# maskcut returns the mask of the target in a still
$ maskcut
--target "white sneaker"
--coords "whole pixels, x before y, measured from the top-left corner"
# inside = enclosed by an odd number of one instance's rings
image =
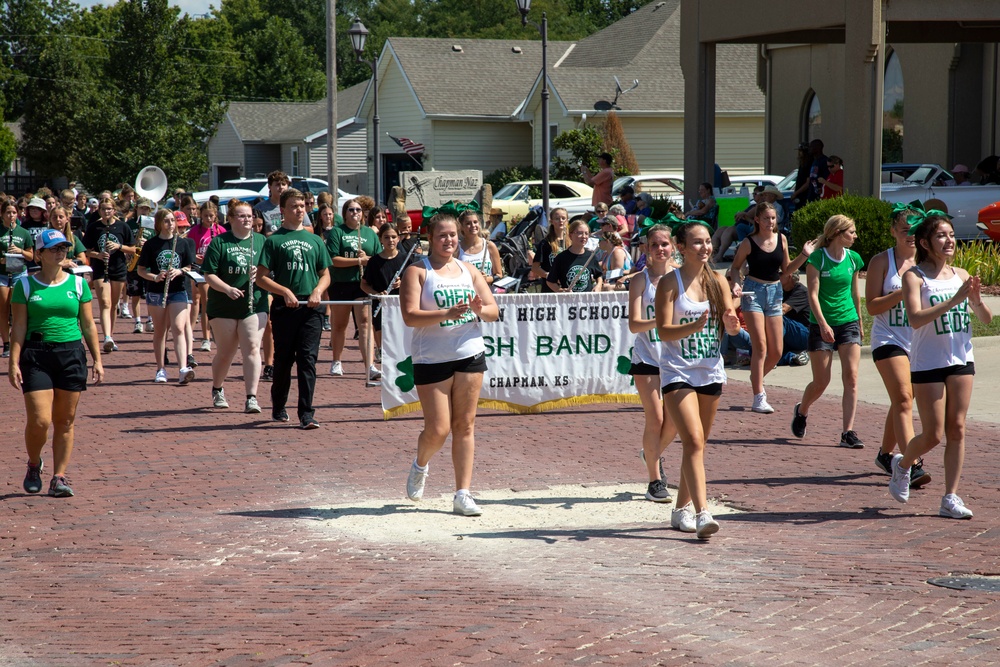
[[[908,467],[905,471],[900,467],[900,462],[903,458],[903,454],[897,454],[893,456],[891,466],[892,472],[889,484],[889,489],[890,493],[894,499],[901,503],[905,503],[909,500],[910,470]]]
[[[204,339],[200,347],[200,351],[210,352],[212,348],[211,341],[207,339]]]
[[[466,516],[480,516],[482,513],[470,493],[456,493],[453,502],[453,510],[456,514],[460,514]]]
[[[339,361],[333,361],[330,367],[329,374],[332,376],[342,376],[343,372],[342,363]]]
[[[221,408],[225,409],[230,407],[224,393],[224,389],[217,390],[213,389],[212,391],[213,405],[214,408]]]
[[[374,351],[374,359],[375,363],[382,363],[382,347],[376,347]]]
[[[155,377],[154,382],[159,383],[167,383],[168,381],[167,373],[165,369],[159,369],[156,373]]]
[[[762,392],[754,395],[753,402],[751,410],[756,413],[769,414],[773,413],[774,411],[773,407],[768,404],[766,397],[766,392]]]
[[[697,528],[694,513],[690,501],[688,504],[678,509],[672,509],[670,522],[672,528],[688,533],[696,532]]]
[[[971,519],[973,516],[973,512],[965,506],[963,500],[955,494],[946,494],[942,499],[939,511],[939,516],[956,519]]]
[[[134,324],[133,333],[135,334],[139,334],[143,333],[143,326],[141,321],[140,320],[136,320]]]
[[[106,337],[103,345],[103,349],[104,353],[108,354],[118,350],[118,348],[114,341],[111,337]]]
[[[429,472],[429,464],[425,466],[425,470],[422,471],[417,467],[416,460],[414,460],[410,469],[407,481],[407,495],[410,500],[417,501],[421,500],[424,490],[425,483]]]
[[[152,319],[148,319],[146,323],[145,328],[147,333],[153,333],[154,331],[154,325]]]
[[[123,304],[121,310],[121,317],[127,319],[131,318],[132,316],[129,306],[127,304]]]
[[[246,399],[245,408],[245,414],[257,414],[261,413],[261,409],[255,396],[251,396]]]
[[[380,380],[382,376],[381,371],[372,364],[369,369],[369,381],[375,381]]]
[[[185,385],[190,383],[195,377],[195,372],[193,368],[188,367],[180,368],[179,375],[179,385]]]
[[[712,535],[719,531],[720,526],[714,519],[707,509],[704,509],[696,515],[696,531],[698,539],[707,539]]]

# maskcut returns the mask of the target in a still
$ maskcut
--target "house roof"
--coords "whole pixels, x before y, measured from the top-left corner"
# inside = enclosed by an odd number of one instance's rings
[[[616,75],[626,89],[638,78],[640,86],[617,101],[622,113],[684,113],[684,79],[680,63],[680,0],[663,0],[645,5],[628,16],[578,42],[548,42],[549,79],[557,102],[569,111],[592,112],[597,101],[614,101]],[[407,38],[389,37],[380,58],[380,76],[395,57],[423,112],[429,116],[511,117],[521,111],[540,83],[541,49],[538,40],[486,40],[467,38]],[[755,45],[720,44],[717,49],[716,108],[718,112],[763,114],[765,97],[757,85],[757,54]],[[366,92],[362,111],[366,114],[371,102]]]
[[[394,38],[388,40],[383,56],[390,51],[398,61],[419,103],[427,115],[495,116],[508,117],[513,115],[541,70],[541,43],[537,40],[498,40],[463,38]],[[571,46],[572,42],[548,42],[549,69]]]
[[[626,90],[634,79],[640,80],[637,88],[619,97],[617,104],[623,112],[684,112],[684,78],[680,62],[680,0],[667,0],[647,4],[626,17],[579,42],[558,66],[551,69],[549,77],[554,91],[568,110],[590,111],[599,100],[613,101],[615,96],[615,75]],[[757,58],[756,45],[719,44],[716,55],[717,84],[716,88],[717,112],[764,112],[764,93],[758,88],[756,76]]]
[[[230,102],[228,114],[243,142],[286,143],[302,141],[306,137],[325,129],[327,125],[327,105],[325,98],[316,102],[275,103],[271,102]],[[361,99],[367,86],[366,81],[337,92],[338,124],[356,117]]]

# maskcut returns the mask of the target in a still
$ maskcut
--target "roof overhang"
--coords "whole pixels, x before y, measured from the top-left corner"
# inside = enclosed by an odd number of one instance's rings
[[[302,138],[303,143],[311,143],[327,135],[328,128],[324,128],[312,134],[307,136],[303,140]],[[337,123],[336,128],[338,131],[360,120],[356,117],[352,117]]]

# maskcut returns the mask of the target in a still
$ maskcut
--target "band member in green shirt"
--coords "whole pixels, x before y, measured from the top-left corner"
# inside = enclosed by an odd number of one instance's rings
[[[314,429],[319,427],[312,404],[316,374],[316,364],[323,327],[324,308],[319,304],[329,284],[330,257],[320,237],[302,227],[306,212],[304,196],[298,190],[290,188],[281,194],[282,225],[265,241],[257,269],[256,283],[275,296],[271,308],[271,317],[274,346],[274,373],[271,390],[272,419],[285,423],[290,419],[285,408],[290,386],[292,363],[296,363],[298,388],[298,416],[301,429]]]
[[[3,342],[2,357],[10,357],[10,301],[12,289],[17,276],[25,271],[26,262],[33,260],[32,239],[30,233],[18,224],[18,207],[15,199],[6,199],[0,202],[0,219],[3,225],[0,229],[0,298],[0,336]]]
[[[87,359],[81,339],[85,339],[94,361],[93,381],[100,384],[104,375],[97,332],[92,313],[90,288],[82,278],[64,272],[61,265],[71,244],[61,232],[46,228],[35,239],[35,256],[41,270],[35,275],[23,275],[17,279],[13,292],[13,324],[9,381],[14,388],[23,392],[27,418],[24,437],[29,460],[23,486],[27,493],[38,493],[42,487],[41,476],[44,466],[41,454],[47,439],[49,428],[53,427],[53,475],[49,488],[49,496],[66,497],[74,495],[65,476],[73,446],[75,414],[80,395],[87,387]]]

